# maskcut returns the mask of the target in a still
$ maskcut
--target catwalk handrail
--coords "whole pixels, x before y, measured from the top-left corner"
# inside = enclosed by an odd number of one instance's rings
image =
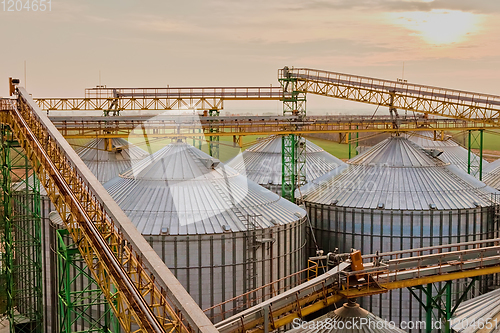
[[[97,87],[93,88],[87,88],[85,91],[85,98],[128,98],[132,97],[137,98],[209,98],[232,99],[261,99],[265,99],[272,98],[278,100],[282,98],[282,89],[278,86],[273,87],[271,86],[255,87],[181,87],[149,88],[115,88],[109,87],[101,88]]]
[[[395,81],[306,68],[285,68],[279,70],[279,79],[293,78],[301,82],[296,89],[302,92],[327,96],[400,109],[462,119],[472,120],[476,118],[485,118],[492,122],[497,122],[500,114],[500,96],[410,83],[404,80]]]
[[[182,332],[193,330],[197,332],[217,332],[213,325],[170,271],[78,156],[43,112],[38,107],[23,88],[19,88],[17,105],[2,113],[2,122],[8,124],[25,151],[34,169],[62,217],[74,240],[116,314],[125,331],[129,332],[138,328],[143,332],[163,332],[167,329]],[[188,328],[183,324],[182,319],[189,324]]]

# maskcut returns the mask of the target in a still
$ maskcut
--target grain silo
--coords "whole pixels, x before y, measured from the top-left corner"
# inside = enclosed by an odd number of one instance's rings
[[[282,174],[282,141],[281,137],[272,136],[264,139],[244,151],[241,156],[238,156],[227,162],[227,165],[246,175],[251,180],[276,193],[281,194]],[[341,160],[330,154],[315,144],[306,139],[306,181],[310,181],[319,177],[331,171],[344,164]]]
[[[390,322],[376,316],[362,308],[354,300],[348,300],[343,306],[337,309],[310,321],[303,321],[299,319],[295,319],[292,325],[293,329],[288,331],[290,333],[352,333],[360,332],[371,333],[402,333],[406,332],[393,322]]]
[[[406,137],[418,145],[426,149],[433,149],[442,151],[442,154],[438,157],[443,161],[457,166],[464,171],[468,173],[469,155],[468,150],[461,146],[455,141],[451,137],[447,136],[442,139],[438,137],[435,138],[433,132],[423,131],[425,132],[418,132],[408,134]],[[470,162],[471,160],[471,172],[473,173],[477,168],[479,157],[471,152]],[[489,164],[484,158],[482,162],[484,168]]]
[[[83,161],[101,183],[104,183],[132,166],[131,164],[148,156],[148,153],[142,149],[121,138],[115,138],[111,139],[93,139],[84,146],[75,146],[75,150]]]
[[[182,141],[168,145],[103,185],[199,305],[204,309],[301,270],[305,264],[305,232],[306,214],[303,209],[254,183],[233,169]],[[294,281],[283,280],[281,287]],[[229,304],[229,309],[238,304]]]
[[[330,252],[339,247],[340,252],[350,252],[351,248],[359,249],[364,254],[393,251],[437,245],[485,239],[492,235],[494,219],[494,207],[490,199],[496,191],[463,171],[458,167],[431,156],[427,151],[405,138],[397,136],[383,141],[365,153],[349,161],[341,174],[327,174],[302,187],[303,198],[320,248]],[[397,290],[386,294],[360,300],[361,304],[368,310],[381,317],[396,321],[420,318],[422,311],[417,301],[411,298],[408,290]]]

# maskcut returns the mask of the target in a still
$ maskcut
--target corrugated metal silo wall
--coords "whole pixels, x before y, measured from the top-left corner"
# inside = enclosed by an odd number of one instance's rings
[[[243,232],[208,235],[178,236],[144,236],[147,240],[198,304],[205,310],[212,306],[304,269],[306,264],[306,242],[305,231],[306,219],[303,218],[295,222],[280,226]],[[278,288],[282,288],[295,283],[295,279],[291,278],[281,282]],[[212,318],[219,318],[218,309],[206,314]],[[228,311],[239,305],[235,303],[224,306],[223,311]],[[267,242],[251,242],[257,239],[274,240]],[[254,248],[252,244],[257,244]]]
[[[494,237],[495,213],[495,207],[481,207],[473,209],[415,211],[360,209],[318,204],[306,202],[306,208],[308,212],[319,248],[327,252],[332,251],[337,247],[341,253],[350,252],[351,248],[359,249],[364,254],[371,254],[377,251],[386,252],[438,245],[487,239]],[[425,320],[425,312],[415,298],[405,289],[398,289],[385,294],[368,297],[358,300],[361,306],[384,319],[399,322],[403,320]],[[469,298],[485,291],[492,283],[492,276],[487,276],[480,279],[469,294]],[[456,280],[453,284],[453,302],[457,301],[460,296],[460,292],[468,282],[464,280]],[[311,256],[315,254],[315,250],[311,247],[308,252]]]

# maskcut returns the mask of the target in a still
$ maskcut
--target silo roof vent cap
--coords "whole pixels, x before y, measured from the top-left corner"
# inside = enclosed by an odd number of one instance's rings
[[[438,209],[437,208],[436,204],[432,203],[430,203],[429,206],[430,209],[434,210]]]
[[[220,160],[213,158],[206,158],[208,159],[203,159],[204,164],[207,168],[211,169],[215,169],[220,163]]]
[[[431,156],[435,158],[443,154],[443,150],[439,149],[431,148],[433,149],[424,149],[425,152]]]

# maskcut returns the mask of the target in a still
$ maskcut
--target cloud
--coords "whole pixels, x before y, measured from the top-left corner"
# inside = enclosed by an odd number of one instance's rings
[[[456,10],[475,13],[491,13],[500,11],[500,2],[493,0],[472,1],[466,0],[409,0],[405,1],[397,0],[337,0],[331,1],[317,0],[307,2],[307,4],[299,3],[292,4],[288,9],[293,10],[329,10],[366,10],[394,12],[413,11],[429,11],[437,9],[442,10]]]

